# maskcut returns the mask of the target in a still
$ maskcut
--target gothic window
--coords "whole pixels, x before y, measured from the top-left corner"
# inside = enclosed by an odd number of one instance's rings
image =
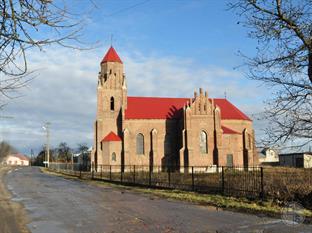
[[[208,149],[207,138],[207,133],[205,131],[201,131],[200,136],[200,150],[202,154],[204,154],[208,153]]]
[[[247,136],[246,148],[248,149],[251,149],[252,147],[252,142],[251,135],[247,133],[246,137]]]
[[[229,167],[233,167],[233,154],[227,154],[227,166]]]
[[[110,110],[114,111],[114,97],[111,97],[110,102]]]
[[[139,133],[138,135],[137,133],[136,142],[136,151],[138,155],[140,155],[144,154],[144,138],[143,134]]]
[[[116,161],[116,153],[114,151],[112,154],[112,159],[111,157],[112,161]]]

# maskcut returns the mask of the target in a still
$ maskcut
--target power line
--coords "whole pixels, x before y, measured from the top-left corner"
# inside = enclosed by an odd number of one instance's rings
[[[110,14],[104,16],[109,17],[110,17],[115,15],[129,10],[135,8],[148,2],[152,0],[146,0],[141,2],[140,2],[125,8],[120,9]]]

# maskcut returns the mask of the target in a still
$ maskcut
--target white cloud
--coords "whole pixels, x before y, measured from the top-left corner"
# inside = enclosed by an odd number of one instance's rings
[[[0,129],[2,137],[9,141],[26,154],[31,148],[40,149],[45,142],[45,133],[41,128],[45,121],[51,122],[51,137],[52,145],[55,146],[62,141],[68,142],[72,148],[83,141],[92,146],[93,129],[96,107],[96,94],[97,74],[99,70],[99,63],[102,57],[104,49],[99,49],[95,51],[77,51],[60,48],[50,48],[44,53],[34,51],[29,58],[30,69],[37,70],[38,77],[20,92],[24,97],[10,101],[3,114],[14,116],[14,119],[4,120],[5,126]],[[213,97],[224,97],[224,90],[230,95],[230,100],[238,100],[239,107],[244,105],[243,110],[251,109],[252,105],[249,100],[258,96],[256,84],[246,81],[239,72],[211,65],[207,67],[198,67],[195,61],[174,57],[164,57],[146,56],[136,51],[120,51],[121,58],[124,62],[128,86],[128,95],[137,96],[161,96],[192,97],[194,89],[201,87],[208,90],[209,95]]]

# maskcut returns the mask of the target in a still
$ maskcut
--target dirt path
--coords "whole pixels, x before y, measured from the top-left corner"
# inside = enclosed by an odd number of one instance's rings
[[[3,233],[27,233],[29,232],[26,227],[26,215],[22,205],[19,203],[15,202],[11,200],[12,196],[11,195],[6,188],[4,183],[3,180],[4,175],[8,172],[11,172],[12,168],[6,167],[1,167],[1,164],[0,167],[0,232]]]

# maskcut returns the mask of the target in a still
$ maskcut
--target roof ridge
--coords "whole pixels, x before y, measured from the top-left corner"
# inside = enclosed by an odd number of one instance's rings
[[[183,97],[169,97],[155,96],[128,96],[128,98],[150,98],[165,99],[189,99],[191,98]]]

